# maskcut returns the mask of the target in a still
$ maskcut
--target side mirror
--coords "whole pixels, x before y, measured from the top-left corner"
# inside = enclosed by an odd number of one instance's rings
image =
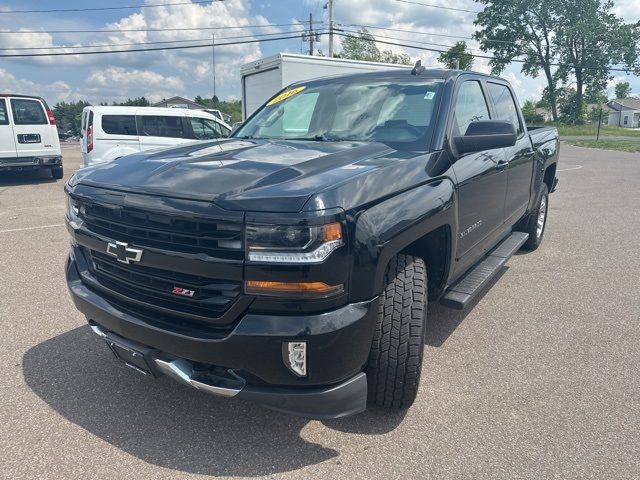
[[[478,121],[470,123],[464,136],[458,136],[453,138],[457,151],[461,154],[514,146],[517,140],[517,136],[515,128],[511,122],[490,120]]]

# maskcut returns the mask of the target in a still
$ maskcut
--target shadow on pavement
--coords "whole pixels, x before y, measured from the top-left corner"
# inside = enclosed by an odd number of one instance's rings
[[[221,476],[256,476],[289,471],[320,463],[338,456],[338,451],[304,440],[300,435],[308,420],[277,413],[238,399],[220,399],[185,387],[165,377],[155,380],[138,374],[115,361],[108,349],[90,331],[88,326],[83,326],[34,346],[23,356],[23,372],[27,385],[60,415],[116,447],[149,463],[184,472]],[[375,409],[350,418],[324,422],[327,427],[345,432],[380,434],[393,430],[403,420],[404,414],[390,414]]]
[[[481,293],[474,299],[466,309],[461,311],[448,308],[443,306],[437,302],[429,303],[427,313],[427,324],[425,338],[425,344],[434,347],[440,347],[464,320],[467,316],[484,297],[486,294],[500,279],[508,269],[505,265],[485,287]]]
[[[50,169],[46,168],[45,169],[17,171],[12,171],[0,172],[0,186],[14,186],[30,184],[55,183],[57,180],[52,178]]]

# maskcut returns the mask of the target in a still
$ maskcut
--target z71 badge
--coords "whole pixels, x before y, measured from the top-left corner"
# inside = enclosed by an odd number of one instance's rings
[[[172,291],[172,293],[178,295],[192,298],[195,294],[195,291],[179,287],[174,287]]]

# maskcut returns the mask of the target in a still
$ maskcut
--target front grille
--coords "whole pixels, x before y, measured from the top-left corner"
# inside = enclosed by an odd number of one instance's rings
[[[241,283],[232,281],[220,281],[205,277],[159,269],[140,265],[119,263],[115,258],[92,250],[88,255],[90,271],[100,284],[107,289],[124,296],[154,306],[181,314],[206,319],[217,319],[230,307],[240,294],[241,290]],[[177,287],[195,292],[193,297],[184,297],[171,292]]]
[[[164,250],[194,254],[204,253],[212,257],[235,260],[244,259],[242,224],[230,221],[183,218],[173,215],[151,213],[133,208],[114,205],[87,203],[82,206],[83,216],[87,228],[91,231],[108,238],[135,244]]]

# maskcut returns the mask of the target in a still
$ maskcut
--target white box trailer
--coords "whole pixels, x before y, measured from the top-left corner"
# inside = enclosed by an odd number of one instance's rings
[[[243,120],[246,119],[276,93],[291,83],[322,77],[394,69],[411,69],[413,66],[361,61],[284,53],[280,53],[243,65],[241,69],[242,102]]]

